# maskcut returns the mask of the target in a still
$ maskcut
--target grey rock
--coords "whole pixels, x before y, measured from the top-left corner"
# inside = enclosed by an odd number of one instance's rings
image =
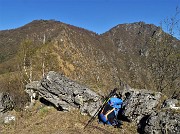
[[[144,133],[151,134],[180,134],[180,115],[177,111],[177,113],[173,111],[163,111],[159,112],[156,112],[152,113],[146,122],[144,129]]]
[[[132,89],[134,88],[127,88],[129,89],[125,89],[122,91],[122,95],[124,100],[124,106],[125,104],[124,111],[124,116],[128,117],[128,119],[137,123],[138,124],[141,119],[145,116],[150,115],[155,109],[158,104],[159,104],[160,100],[162,94],[159,92],[155,92],[142,89],[143,90]],[[129,94],[128,98],[127,99],[126,95]]]
[[[12,99],[8,93],[0,93],[0,114],[2,111],[2,113],[12,110],[14,107],[14,103]]]
[[[168,99],[164,102],[163,107],[165,108],[156,107],[162,105],[161,103],[163,94],[159,92],[155,92],[146,90],[140,90],[129,88],[125,88],[121,91],[124,101],[124,112],[123,110],[124,116],[125,116],[130,120],[136,123],[138,127],[138,132],[140,133],[153,134],[179,134],[180,132],[180,116],[179,111],[174,109],[172,111],[172,107],[175,107],[178,102],[178,100],[174,99]]]
[[[178,100],[176,99],[169,99],[165,100],[163,104],[163,108],[169,108],[176,107],[176,104],[178,104]]]
[[[78,104],[83,105],[83,97],[77,94],[74,99],[74,102]]]
[[[68,78],[61,74],[51,71],[39,82],[34,82],[27,84],[26,88],[26,92],[29,92],[30,95],[32,91],[34,92],[38,92],[40,99],[41,97],[44,99],[48,101],[54,105],[55,107],[59,109],[68,111],[72,109],[73,108],[80,108],[81,112],[81,113],[86,114],[93,115],[99,107],[100,105],[100,97],[94,92],[85,86],[74,81]]]
[[[7,112],[5,113],[0,113],[0,124],[6,123],[4,124],[9,124],[15,121],[16,119],[16,117],[15,116],[10,114]]]
[[[12,115],[8,115],[4,117],[4,123],[7,124],[8,124],[15,121],[16,119],[16,117]]]

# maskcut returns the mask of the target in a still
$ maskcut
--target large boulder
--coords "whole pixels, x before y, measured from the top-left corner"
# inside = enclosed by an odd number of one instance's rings
[[[68,78],[61,74],[57,73],[53,71],[50,71],[40,82],[36,82],[30,83],[26,85],[26,92],[30,93],[34,94],[32,93],[38,92],[39,96],[45,100],[51,103],[58,109],[62,110],[66,110],[68,111],[73,108],[79,108],[83,114],[88,114],[92,116],[100,106],[100,97],[94,92],[87,87],[72,80]]]
[[[140,133],[153,134],[167,134],[165,133],[171,134],[175,134],[180,133],[180,112],[178,108],[177,110],[176,104],[179,104],[178,100],[174,99],[168,99],[164,101],[163,98],[165,99],[165,97],[162,93],[158,92],[151,91],[145,90],[139,90],[131,88],[124,88],[121,92],[122,95],[124,100],[124,112],[123,110],[124,116],[125,116],[130,120],[136,123],[138,127],[138,132]]]
[[[136,122],[138,124],[140,122],[142,118],[151,114],[155,109],[160,102],[160,99],[162,95],[160,92],[155,92],[142,89],[140,90],[135,89],[131,88],[127,88],[129,89],[125,89],[122,91],[122,95],[125,101],[124,102],[125,105],[123,113],[124,113],[124,117],[125,116],[130,120]]]

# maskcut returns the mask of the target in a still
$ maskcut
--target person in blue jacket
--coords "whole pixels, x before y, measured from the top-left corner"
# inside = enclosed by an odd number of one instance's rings
[[[117,118],[119,110],[121,109],[123,102],[124,101],[120,98],[115,97],[111,97],[108,102],[103,108],[99,114],[99,121],[105,124],[115,126],[120,127],[121,123]]]

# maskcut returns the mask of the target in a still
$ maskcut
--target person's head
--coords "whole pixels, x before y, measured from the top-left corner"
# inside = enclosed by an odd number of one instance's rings
[[[114,97],[121,98],[123,96],[119,93],[119,89],[118,88],[114,88],[114,91],[116,91],[114,95]]]

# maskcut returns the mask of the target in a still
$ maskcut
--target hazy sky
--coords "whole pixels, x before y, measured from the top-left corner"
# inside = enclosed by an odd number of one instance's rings
[[[125,23],[129,23],[143,21],[146,23],[150,23],[159,26],[160,22],[169,17],[173,16],[176,12],[176,7],[179,6],[180,8],[180,0],[0,0],[0,30],[10,29],[19,27],[24,25],[34,20],[45,19],[52,19],[90,30],[100,34],[119,24]]]

